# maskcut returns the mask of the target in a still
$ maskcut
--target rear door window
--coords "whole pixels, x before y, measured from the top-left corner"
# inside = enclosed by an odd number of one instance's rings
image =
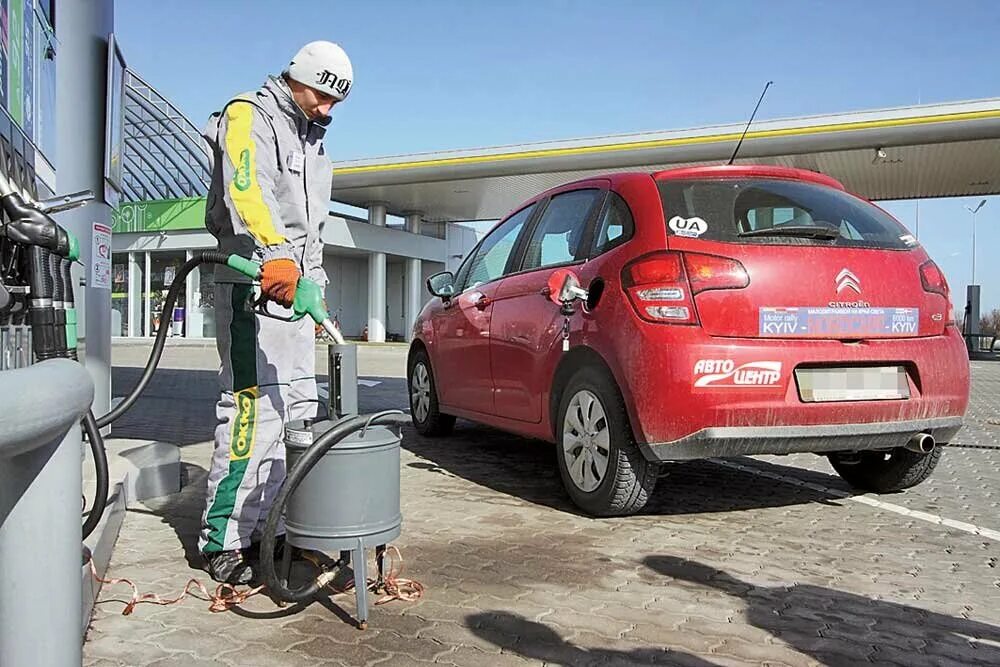
[[[616,247],[631,239],[634,234],[634,220],[628,205],[620,195],[611,191],[606,205],[597,224],[594,239],[594,246],[591,256],[595,257]]]
[[[529,239],[521,265],[521,270],[529,270],[569,263],[585,259],[589,254],[589,247],[584,247],[588,223],[602,197],[603,191],[598,189],[587,189],[562,193],[552,197],[542,214]]]
[[[756,179],[662,180],[658,183],[669,235],[745,244],[812,245],[906,250],[917,244],[905,228],[878,207],[839,190],[817,184],[791,180]],[[810,238],[809,231],[815,228],[834,230],[835,238]],[[795,229],[803,230],[803,235],[795,235]]]

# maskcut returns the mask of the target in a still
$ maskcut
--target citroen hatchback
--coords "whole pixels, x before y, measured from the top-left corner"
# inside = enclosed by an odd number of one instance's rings
[[[582,509],[596,515],[627,514],[644,507],[664,462],[710,457],[811,452],[827,456],[835,470],[854,487],[875,492],[895,492],[925,480],[962,423],[969,397],[969,365],[943,274],[912,235],[889,214],[820,173],[777,167],[715,166],[603,176],[567,184],[532,198],[501,222],[471,252],[456,273],[438,273],[427,281],[432,295],[415,324],[408,365],[412,420],[422,435],[447,435],[457,416],[556,443],[561,476],[569,496]],[[550,282],[556,270],[581,286],[556,297]]]

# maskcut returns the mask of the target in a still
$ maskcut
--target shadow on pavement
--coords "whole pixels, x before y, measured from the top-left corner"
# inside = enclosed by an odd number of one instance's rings
[[[198,540],[204,503],[208,471],[197,465],[181,462],[181,491],[177,494],[158,499],[145,500],[146,509],[131,508],[127,512],[155,516],[173,530],[184,553],[188,567],[199,572],[195,576],[204,581],[211,591],[215,584],[203,570],[203,561],[198,548]],[[346,599],[348,607],[342,607],[327,594],[321,594],[310,603],[276,607],[273,611],[257,612],[236,605],[228,610],[238,616],[250,619],[276,619],[295,615],[314,603],[324,607],[343,622],[352,626],[358,624],[348,609],[352,609],[353,594]],[[292,578],[302,583],[315,574],[313,566],[297,561],[293,567]]]
[[[412,428],[405,428],[402,446],[427,461],[410,463],[410,467],[440,474],[451,474],[499,492],[533,503],[582,515],[569,500],[559,476],[554,445],[509,434],[485,426],[459,421],[452,436],[443,438],[420,437]],[[841,500],[839,496],[789,484],[775,482],[750,473],[721,466],[706,459],[666,465],[643,515],[681,515],[788,506],[815,502],[829,503]],[[851,491],[839,478],[797,468],[787,468],[789,473],[847,492]],[[742,458],[744,464],[769,467],[773,464]]]
[[[719,569],[695,561],[668,555],[653,555],[642,560],[652,571],[674,580],[698,584],[744,601],[746,622],[769,633],[796,650],[824,664],[846,664],[863,652],[871,662],[904,660],[901,664],[917,664],[912,658],[918,652],[928,658],[919,662],[1000,665],[1000,628],[971,620],[941,614],[898,603],[875,599],[819,586],[804,584],[770,587],[753,585]]]
[[[527,659],[540,661],[548,665],[564,665],[568,667],[591,665],[655,664],[688,665],[694,667],[710,666],[716,664],[692,655],[667,648],[642,648],[629,651],[604,648],[587,648],[578,646],[564,639],[551,627],[508,612],[496,611],[486,611],[466,616],[466,624],[475,635],[510,653],[522,656]]]
[[[202,571],[203,562],[198,547],[198,538],[201,522],[201,515],[204,509],[206,484],[208,472],[200,466],[185,462],[181,462],[181,491],[170,496],[144,501],[146,509],[129,508],[128,513],[146,514],[158,517],[174,531],[183,550],[188,566],[196,570]]]

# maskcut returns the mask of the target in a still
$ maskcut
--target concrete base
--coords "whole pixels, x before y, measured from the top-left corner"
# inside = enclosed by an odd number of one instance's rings
[[[106,441],[109,465],[110,487],[108,506],[103,518],[84,545],[90,551],[98,576],[105,578],[113,549],[125,517],[126,510],[145,500],[180,492],[180,449],[174,444],[144,440],[111,439]],[[100,592],[101,584],[94,579],[89,562],[83,562],[81,576],[83,593],[82,630],[85,634],[89,624],[94,604]],[[88,505],[93,502],[95,487],[95,470],[90,451],[86,448],[83,468],[84,492]]]

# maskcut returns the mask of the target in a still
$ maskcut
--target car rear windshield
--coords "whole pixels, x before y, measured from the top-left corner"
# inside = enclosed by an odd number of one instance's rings
[[[897,221],[876,206],[834,188],[800,181],[772,179],[717,179],[695,180],[678,179],[658,181],[669,235],[748,244],[793,245],[814,245],[838,247],[855,247],[904,250],[916,246],[916,241]]]

